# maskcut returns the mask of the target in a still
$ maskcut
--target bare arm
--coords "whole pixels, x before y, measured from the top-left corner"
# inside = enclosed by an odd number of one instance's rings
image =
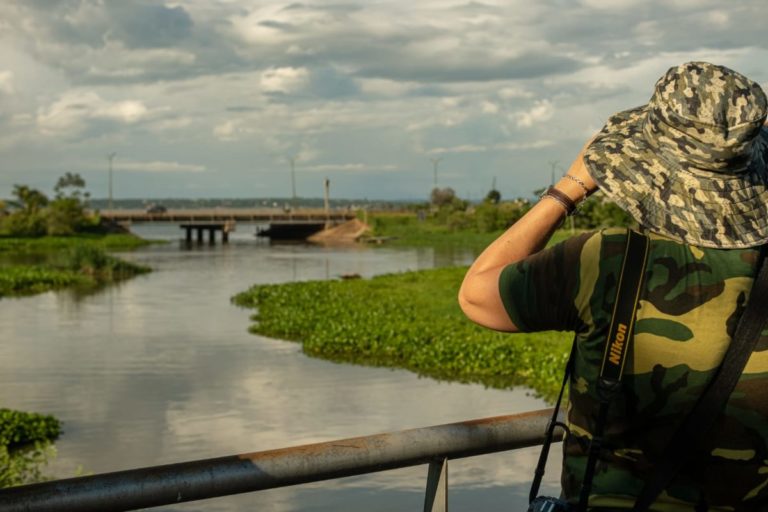
[[[565,210],[557,201],[548,199],[540,201],[517,222],[485,249],[470,267],[465,277],[459,292],[459,304],[469,319],[483,326],[500,331],[515,332],[519,330],[512,322],[505,310],[498,289],[499,276],[503,268],[543,249],[555,231],[565,218]],[[583,162],[583,149],[572,164],[567,173],[583,181],[590,194],[598,188],[589,175]],[[563,177],[554,187],[578,203],[584,196],[584,191],[578,183]]]

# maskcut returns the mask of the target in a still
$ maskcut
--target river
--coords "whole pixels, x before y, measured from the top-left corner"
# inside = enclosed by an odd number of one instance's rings
[[[250,311],[230,305],[230,297],[254,284],[333,278],[352,272],[367,277],[383,273],[469,263],[474,255],[469,250],[363,247],[327,248],[308,245],[274,245],[253,236],[255,226],[239,225],[229,245],[183,247],[177,225],[136,226],[135,232],[149,239],[174,239],[168,244],[153,245],[120,256],[153,267],[153,272],[85,295],[67,291],[0,301],[0,402],[3,407],[53,414],[63,421],[63,434],[56,444],[58,453],[45,472],[59,478],[214,457],[540,409],[547,405],[523,390],[501,391],[474,385],[440,382],[404,371],[333,363],[304,356],[299,344],[248,334]],[[424,466],[152,509],[172,511],[380,511],[421,510],[427,470]],[[525,511],[529,484],[539,448],[451,461],[449,471],[449,500],[452,511]],[[559,446],[549,462],[544,492],[558,493]]]

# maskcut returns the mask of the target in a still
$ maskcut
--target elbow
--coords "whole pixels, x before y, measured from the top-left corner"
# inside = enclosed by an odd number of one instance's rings
[[[463,282],[458,294],[458,304],[465,316],[471,321],[483,327],[506,332],[517,332],[517,328],[511,321],[504,308],[500,296],[491,288],[496,281],[488,282],[468,276]]]
[[[472,313],[478,306],[477,297],[472,297],[471,288],[468,284],[466,278],[460,288],[458,294],[458,303],[462,311],[468,318],[472,319]]]

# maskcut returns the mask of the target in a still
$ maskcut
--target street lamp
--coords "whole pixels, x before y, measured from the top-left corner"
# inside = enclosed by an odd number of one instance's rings
[[[555,169],[558,165],[559,161],[550,161],[549,163],[551,167],[551,181],[550,185],[554,187],[555,181]]]
[[[107,156],[109,163],[109,180],[108,199],[109,209],[113,209],[113,161],[116,155],[116,152],[112,152]]]
[[[295,165],[296,157],[292,156],[288,157],[289,163],[290,161],[291,171],[292,195],[292,207],[295,208],[296,206],[296,193],[295,170]]]
[[[430,159],[433,164],[433,176],[434,186],[433,188],[437,189],[437,175],[438,165],[441,160],[442,160],[442,156],[437,158],[432,158]]]

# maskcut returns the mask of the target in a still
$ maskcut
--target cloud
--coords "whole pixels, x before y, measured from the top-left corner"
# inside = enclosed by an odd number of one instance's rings
[[[301,171],[322,172],[354,172],[377,171],[388,171],[399,170],[399,166],[395,165],[381,164],[346,163],[345,163],[343,164],[323,164],[308,166],[301,166]]]
[[[768,58],[768,41],[763,36],[764,4],[757,0],[731,3],[726,10],[719,0],[581,0],[455,2],[448,0],[328,3],[311,0],[296,3],[254,0],[178,1],[53,0],[46,2],[0,2],[0,101],[0,173],[11,169],[29,172],[71,165],[64,156],[91,152],[130,154],[129,148],[141,148],[141,157],[153,162],[174,162],[180,154],[203,166],[227,168],[233,180],[222,185],[204,173],[189,177],[204,194],[206,182],[215,191],[252,177],[253,169],[285,169],[287,155],[297,156],[297,169],[306,166],[321,172],[341,172],[363,192],[412,194],[408,183],[375,181],[376,167],[362,162],[390,162],[405,170],[423,164],[426,155],[452,154],[458,160],[471,160],[476,173],[498,173],[506,163],[504,152],[513,152],[521,174],[509,182],[525,191],[535,188],[522,169],[543,168],[550,157],[564,160],[583,143],[583,134],[596,128],[613,112],[647,102],[655,80],[671,66],[687,60],[711,60],[734,68],[763,83],[768,83],[768,72],[759,64]],[[454,187],[472,189],[478,176],[456,171]],[[40,151],[40,134],[46,135],[44,150]],[[266,176],[264,191],[274,186]]]
[[[263,91],[271,93],[282,93],[286,94],[298,91],[307,85],[309,78],[309,74],[308,70],[304,68],[283,67],[281,68],[271,68],[261,73],[260,84]]]
[[[518,127],[530,127],[535,124],[547,121],[553,117],[555,112],[554,106],[552,104],[549,100],[544,99],[535,102],[534,106],[528,110],[516,113],[515,115],[516,121]]]
[[[0,94],[10,95],[15,93],[14,80],[14,75],[12,71],[3,70],[5,71],[0,71]]]
[[[113,24],[109,34],[125,42],[128,46],[140,48],[157,47],[167,47],[177,44],[190,36],[193,28],[193,22],[190,16],[182,6],[176,5],[171,7],[144,0],[127,2],[119,1],[106,3],[105,6],[110,19]]]
[[[114,164],[116,169],[123,171],[143,172],[152,173],[198,173],[206,171],[206,167],[202,165],[181,163],[174,161],[125,161],[117,159]]]
[[[71,136],[86,130],[90,122],[97,121],[108,121],[118,124],[133,124],[147,117],[149,113],[148,108],[140,100],[124,100],[111,102],[103,99],[93,91],[73,90],[65,93],[57,100],[47,107],[38,111],[37,120],[37,126],[41,133],[48,135],[62,134]]]
[[[432,148],[426,152],[429,154],[464,153],[480,153],[490,151],[514,151],[536,149],[553,146],[554,142],[550,140],[537,140],[529,142],[509,142],[486,145],[463,145],[448,147],[440,147]]]

